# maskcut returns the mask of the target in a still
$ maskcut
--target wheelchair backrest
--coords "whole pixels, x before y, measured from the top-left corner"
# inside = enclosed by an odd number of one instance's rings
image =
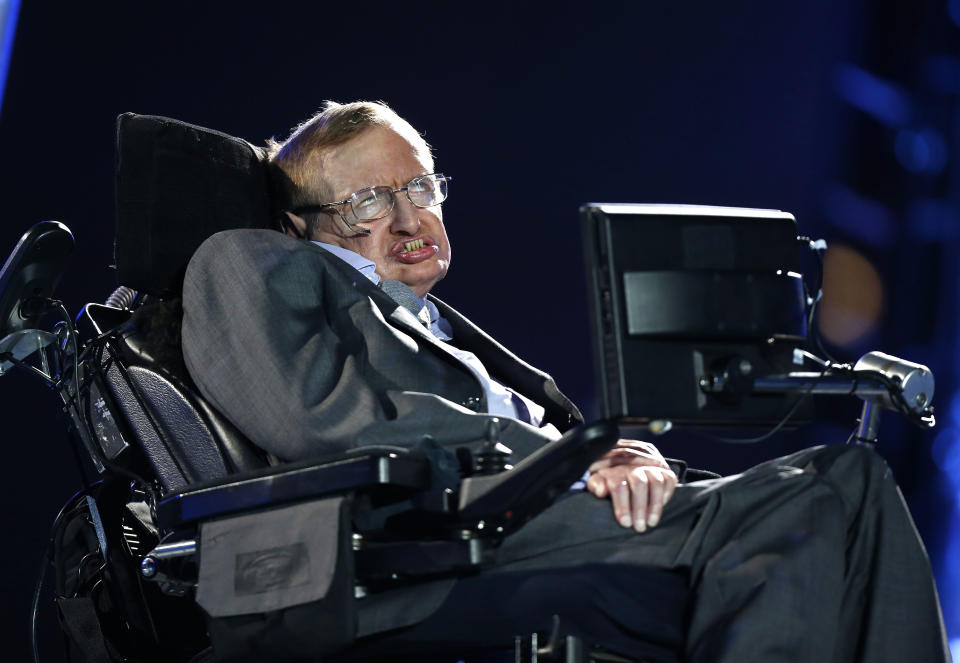
[[[116,219],[115,258],[119,284],[156,297],[178,297],[187,263],[202,242],[216,232],[230,229],[271,227],[272,210],[268,169],[262,150],[239,138],[168,118],[127,113],[118,116],[116,154]]]
[[[212,234],[231,228],[271,228],[271,195],[263,151],[239,138],[168,118],[128,113],[118,116],[116,152],[116,217],[115,258],[119,284],[138,292],[137,303],[150,301],[132,312],[100,305],[87,305],[77,322],[94,338],[110,329],[115,332],[100,339],[99,374],[90,384],[90,414],[98,423],[97,440],[106,461],[148,466],[166,491],[268,465],[267,455],[255,446],[201,396],[184,367],[179,342],[180,311],[179,295],[186,266],[198,246]]]

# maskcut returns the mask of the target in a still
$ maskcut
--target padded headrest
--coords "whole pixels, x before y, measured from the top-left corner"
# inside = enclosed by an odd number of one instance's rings
[[[120,284],[161,298],[179,295],[186,265],[199,245],[212,234],[226,229],[271,227],[271,208],[266,164],[261,151],[242,139],[168,118],[124,113],[117,118],[117,142],[115,263]]]

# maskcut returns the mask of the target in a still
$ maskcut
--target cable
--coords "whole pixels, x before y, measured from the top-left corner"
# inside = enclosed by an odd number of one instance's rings
[[[31,607],[31,615],[29,625],[29,630],[32,647],[32,657],[33,663],[39,663],[38,643],[37,632],[37,619],[39,611],[40,596],[42,592],[43,582],[45,578],[49,561],[50,546],[53,544],[48,542],[46,549],[42,553],[36,581]]]
[[[50,303],[53,307],[58,308],[63,315],[63,320],[67,329],[67,338],[71,341],[73,348],[73,364],[74,396],[72,400],[76,404],[79,397],[80,390],[79,361],[79,352],[76,333],[69,313],[61,300],[50,300]]]
[[[58,300],[50,300],[51,306],[59,308],[64,317],[63,321],[67,329],[67,338],[73,345],[73,362],[74,394],[72,399],[64,399],[64,405],[68,408],[72,407],[78,419],[83,426],[88,437],[92,441],[98,439],[86,414],[86,410],[80,401],[81,387],[87,383],[88,378],[80,379],[80,364],[76,331],[73,325],[68,312],[62,302]],[[114,463],[101,454],[98,454],[98,460],[107,469],[134,482],[138,486],[142,487],[152,500],[156,500],[157,496],[151,484],[141,476]],[[99,365],[104,347],[114,339],[113,331],[107,331],[88,341],[84,350],[84,354],[97,351],[96,364]],[[79,465],[83,476],[82,462],[78,459]],[[99,449],[93,448],[89,453],[96,453]]]
[[[41,558],[31,606],[31,615],[29,625],[29,631],[32,647],[32,657],[33,663],[39,663],[37,620],[41,593],[50,560],[51,551],[62,520],[70,508],[71,513],[77,509],[77,498],[88,494],[92,486],[85,486],[70,498],[59,511],[51,526],[45,547],[41,554]]]
[[[813,390],[826,374],[830,367],[830,363],[828,361],[820,374],[797,399],[776,425],[771,429],[762,435],[754,438],[729,438],[712,435],[710,437],[719,441],[736,444],[750,444],[762,442],[772,436],[786,425],[790,419],[796,412],[800,406],[811,394]]]
[[[132,481],[136,486],[144,491],[149,497],[151,508],[154,508],[159,499],[152,483],[136,473],[112,462],[102,455],[98,457],[105,468]],[[112,343],[115,339],[112,334],[106,333],[101,335],[96,339],[104,341],[96,347],[97,354],[95,358],[95,364],[99,367],[103,363],[102,355],[107,345]],[[93,435],[92,427],[87,418],[83,417],[83,421],[87,427],[89,434]],[[122,366],[118,363],[117,368],[122,370]],[[137,394],[133,396],[139,400]],[[114,348],[115,353],[120,351]],[[156,422],[151,422],[156,426]],[[96,439],[95,435],[92,439]]]
[[[833,363],[837,363],[833,356],[826,350],[818,330],[815,325],[817,308],[823,296],[824,262],[823,255],[828,247],[824,239],[812,240],[807,237],[797,237],[800,242],[806,244],[815,257],[817,266],[814,294],[812,297],[809,290],[806,294],[807,314],[807,325],[808,337],[812,338],[817,350]]]
[[[848,437],[844,443],[844,445],[850,445],[856,436],[857,432],[858,432],[859,426],[858,426],[853,429]]]

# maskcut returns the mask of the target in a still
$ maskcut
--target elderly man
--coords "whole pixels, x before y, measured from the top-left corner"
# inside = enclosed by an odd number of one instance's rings
[[[360,634],[393,629],[396,643],[447,640],[482,643],[518,630],[547,628],[550,614],[559,613],[568,627],[625,654],[644,654],[649,641],[680,648],[693,661],[798,660],[947,660],[942,620],[926,556],[887,467],[868,450],[845,447],[813,449],[754,468],[741,476],[683,486],[653,446],[624,440],[590,468],[585,491],[570,493],[501,544],[494,565],[475,578],[438,582],[361,603]],[[521,458],[582,420],[579,412],[548,376],[523,362],[456,311],[427,293],[448,272],[452,253],[440,210],[451,179],[435,170],[429,147],[411,126],[381,103],[331,104],[270,149],[285,233],[250,230],[222,233],[206,241],[190,263],[184,285],[183,349],[187,366],[204,395],[255,442],[280,459],[294,460],[371,444],[413,445],[426,434],[447,448],[477,448],[492,415],[501,418],[503,439]],[[649,584],[638,568],[675,570],[691,588],[691,605],[675,599],[668,588]]]

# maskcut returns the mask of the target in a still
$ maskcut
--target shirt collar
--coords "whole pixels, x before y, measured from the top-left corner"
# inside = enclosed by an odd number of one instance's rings
[[[428,299],[425,299],[425,304],[423,312],[425,312],[428,319],[425,322],[433,335],[443,341],[449,341],[453,339],[453,331],[449,321],[441,316],[436,305]]]
[[[317,241],[311,242],[326,250],[356,269],[374,284],[378,285],[381,279],[380,275],[375,272],[376,264],[368,259],[355,252],[336,245],[321,242]]]
[[[313,243],[326,250],[356,269],[375,285],[379,285],[381,278],[376,272],[376,264],[368,259],[357,253],[339,246],[313,240]],[[440,339],[446,341],[452,340],[452,329],[448,321],[440,315],[438,310],[434,303],[425,298],[418,298],[421,305],[421,311],[419,317],[435,336]]]

